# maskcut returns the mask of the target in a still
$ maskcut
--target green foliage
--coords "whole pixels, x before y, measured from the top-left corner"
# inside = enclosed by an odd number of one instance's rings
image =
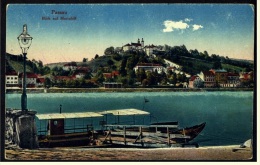
[[[104,55],[105,54],[106,55],[110,55],[114,54],[114,50],[115,52],[114,47],[111,46],[111,47],[105,49]]]

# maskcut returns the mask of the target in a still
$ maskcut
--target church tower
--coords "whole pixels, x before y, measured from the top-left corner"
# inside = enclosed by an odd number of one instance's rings
[[[142,49],[144,46],[144,41],[142,37],[141,45]]]

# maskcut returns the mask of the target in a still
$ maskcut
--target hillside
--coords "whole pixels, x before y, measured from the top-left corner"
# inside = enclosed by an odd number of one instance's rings
[[[194,75],[199,73],[204,70],[208,70],[214,68],[214,66],[217,62],[224,69],[230,72],[250,71],[254,69],[254,63],[249,60],[230,59],[216,55],[206,55],[200,52],[200,55],[193,55],[191,50],[187,51],[185,46],[174,46],[176,47],[171,47],[171,49],[162,54],[155,55],[157,56],[157,60],[149,58],[139,54],[125,54],[121,56],[115,53],[115,54],[106,55],[98,57],[90,61],[84,62],[76,62],[78,66],[86,66],[90,68],[92,72],[96,72],[99,67],[109,67],[109,68],[114,67],[115,70],[120,70],[122,65],[129,67],[126,69],[131,69],[139,62],[151,62],[162,63],[159,59],[167,59],[173,62],[182,66],[184,72]],[[13,55],[7,53],[6,56],[7,61],[6,64],[7,70],[13,69],[19,72],[23,72],[23,60],[21,55]],[[27,60],[27,71],[33,72],[40,72],[38,67],[40,62]],[[51,70],[55,67],[62,67],[66,62],[61,62],[59,63],[55,63],[47,64],[41,67],[46,67]],[[112,65],[107,64],[112,61]]]

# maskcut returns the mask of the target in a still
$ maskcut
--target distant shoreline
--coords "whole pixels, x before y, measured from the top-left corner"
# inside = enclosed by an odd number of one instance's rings
[[[231,91],[235,92],[240,91],[254,91],[254,88],[199,88],[195,89],[187,88],[51,88],[47,89],[43,88],[28,88],[27,91],[27,93],[94,93],[114,92],[203,92],[222,91]],[[15,89],[6,89],[6,94],[18,93],[22,93],[22,89],[21,88],[17,88]]]

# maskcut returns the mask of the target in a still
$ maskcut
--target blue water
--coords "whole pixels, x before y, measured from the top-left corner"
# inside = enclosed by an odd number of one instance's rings
[[[242,143],[253,136],[253,92],[135,92],[133,93],[33,93],[27,94],[28,100],[27,106],[29,109],[36,110],[38,114],[47,113],[59,113],[60,103],[62,106],[62,112],[98,112],[108,110],[131,108],[142,109],[151,113],[152,117],[148,116],[124,117],[120,117],[120,122],[126,123],[135,121],[135,124],[141,124],[149,122],[178,121],[180,127],[187,127],[206,122],[206,127],[194,141],[199,143],[201,146],[212,145],[229,145]],[[15,108],[20,108],[20,102],[21,94],[6,94],[6,107]],[[91,124],[98,126],[99,122],[103,118],[92,118],[89,119],[69,121],[69,124],[75,122],[82,125]],[[115,123],[119,120],[113,116],[109,116],[107,120],[111,123]],[[42,123],[37,120],[37,128],[44,126],[44,123]],[[148,99],[150,101],[144,104],[144,98]]]

